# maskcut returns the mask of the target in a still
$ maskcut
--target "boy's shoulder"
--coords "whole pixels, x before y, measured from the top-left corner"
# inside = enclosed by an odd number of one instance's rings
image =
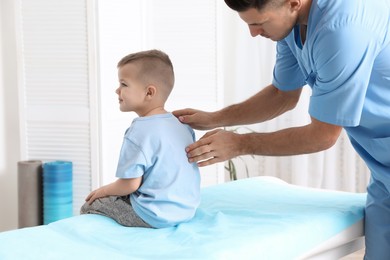
[[[145,117],[139,117],[133,120],[132,124],[126,132],[127,136],[133,135],[142,136],[156,136],[157,138],[160,136],[171,135],[194,134],[194,130],[189,126],[180,122],[172,113],[165,113],[167,114],[162,114]]]

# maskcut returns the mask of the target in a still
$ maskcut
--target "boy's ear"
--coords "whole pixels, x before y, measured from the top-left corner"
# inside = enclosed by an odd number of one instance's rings
[[[154,97],[155,96],[157,92],[157,88],[153,85],[149,85],[146,90],[146,96],[150,98]]]

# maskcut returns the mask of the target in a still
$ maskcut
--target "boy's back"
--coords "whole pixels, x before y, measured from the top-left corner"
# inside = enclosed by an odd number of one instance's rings
[[[189,127],[179,122],[176,117],[169,113],[150,116],[136,118],[133,122],[131,126],[126,132],[123,143],[117,169],[116,177],[121,178],[133,178],[142,176],[142,183],[138,190],[130,195],[132,205],[136,213],[146,222],[152,226],[159,228],[174,225],[192,218],[200,201],[200,176],[198,167],[193,163],[189,163],[184,148],[195,141],[194,131]]]

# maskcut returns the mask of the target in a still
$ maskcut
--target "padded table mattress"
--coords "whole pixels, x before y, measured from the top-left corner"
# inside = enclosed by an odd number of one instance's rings
[[[319,247],[344,231],[363,224],[366,194],[361,194],[306,188],[288,184],[274,177],[255,177],[203,188],[201,204],[192,220],[172,228],[154,229],[123,227],[111,219],[98,215],[82,215],[65,219],[46,225],[15,230],[0,233],[0,259],[113,259],[284,259],[299,259],[315,248]],[[361,231],[353,235],[357,237],[362,236]]]

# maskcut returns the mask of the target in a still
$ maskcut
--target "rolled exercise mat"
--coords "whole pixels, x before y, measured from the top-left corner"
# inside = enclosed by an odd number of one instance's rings
[[[43,222],[45,225],[58,220],[70,217],[73,215],[73,185],[72,181],[73,177],[73,167],[72,162],[66,161],[55,161],[51,162],[43,163]]]
[[[30,227],[44,224],[43,223],[42,198],[42,162],[38,160],[29,160],[27,161],[20,161],[17,163],[18,175],[18,220],[18,228]]]

